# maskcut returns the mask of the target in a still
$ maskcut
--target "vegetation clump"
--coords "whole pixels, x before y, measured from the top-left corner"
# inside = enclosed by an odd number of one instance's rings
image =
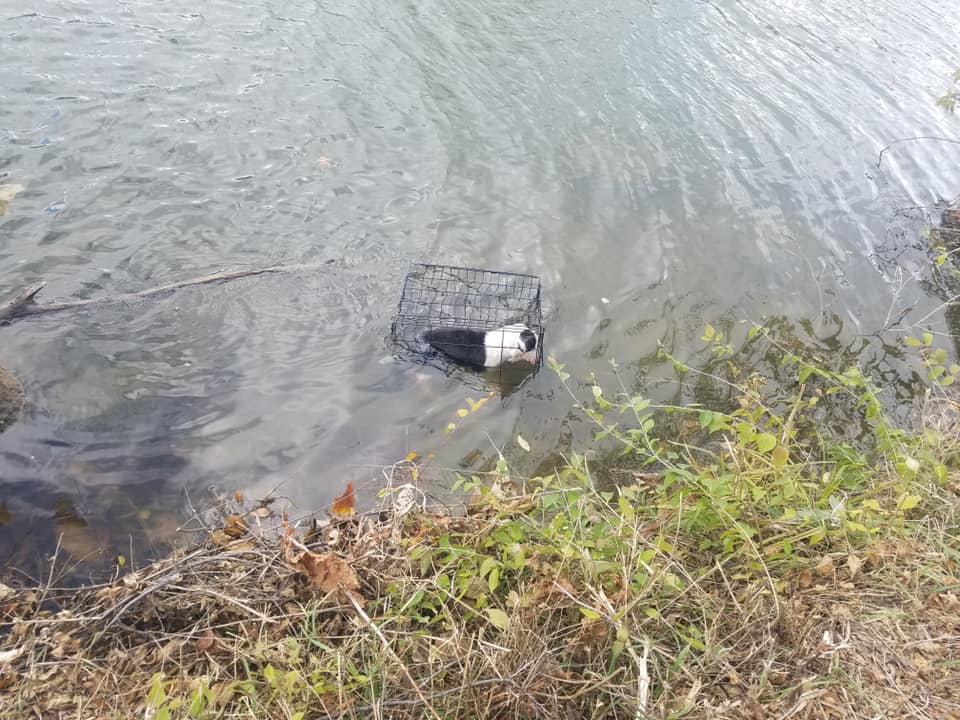
[[[751,330],[746,341],[775,363],[779,382],[737,366],[724,331],[709,327],[704,337],[712,362],[698,371],[662,351],[684,382],[708,383],[718,390],[711,406],[662,405],[626,388],[614,364],[610,388],[589,382],[584,399],[562,365],[551,359],[553,371],[596,433],[589,453],[571,454],[551,472],[522,479],[503,453],[489,471],[455,481],[469,499],[460,515],[427,509],[418,485],[431,472],[412,455],[390,469],[383,510],[358,515],[351,486],[333,506],[330,520],[301,527],[269,504],[232,499],[206,544],[140,569],[122,568],[110,583],[74,590],[57,589],[51,582],[17,589],[0,586],[0,715],[7,717],[134,718],[631,718],[960,718],[960,626],[958,405],[947,393],[960,368],[946,366],[930,335],[912,339],[929,374],[914,428],[893,421],[880,391],[858,367],[835,368],[790,346],[771,326]],[[517,436],[517,452],[530,452],[529,442]]]

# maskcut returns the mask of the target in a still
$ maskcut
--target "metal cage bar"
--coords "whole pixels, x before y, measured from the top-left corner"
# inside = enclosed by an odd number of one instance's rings
[[[542,367],[544,330],[541,303],[541,282],[537,276],[522,273],[433,264],[419,264],[406,275],[391,332],[393,341],[403,349],[403,354],[413,361],[434,366],[449,374],[459,374],[469,384],[476,385],[450,358],[426,348],[417,338],[427,331],[442,328],[482,331],[486,332],[519,323],[526,325],[537,336],[535,362],[525,370],[502,364],[490,369],[480,376],[485,386],[491,379],[489,370],[496,371],[494,382],[504,386],[517,386]]]

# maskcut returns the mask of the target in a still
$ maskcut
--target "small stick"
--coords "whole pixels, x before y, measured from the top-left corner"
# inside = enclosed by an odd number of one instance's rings
[[[331,261],[319,264],[280,265],[233,271],[222,271],[186,280],[175,282],[141,291],[111,296],[51,303],[40,305],[35,302],[36,295],[44,288],[45,283],[37,283],[26,288],[11,300],[0,306],[0,325],[5,325],[22,318],[98,306],[143,300],[165,295],[182,288],[225,282],[241,278],[269,274],[318,269],[328,265]]]

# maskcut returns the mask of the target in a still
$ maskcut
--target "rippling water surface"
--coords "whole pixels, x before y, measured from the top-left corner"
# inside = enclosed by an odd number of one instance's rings
[[[717,318],[756,319],[771,314],[815,319],[815,331],[853,336],[881,329],[893,303],[925,316],[941,302],[904,282],[910,260],[899,254],[895,209],[955,195],[960,187],[958,148],[922,141],[895,145],[877,168],[878,151],[898,137],[958,134],[960,121],[934,106],[960,56],[948,0],[882,0],[870,4],[816,0],[623,2],[339,2],[44,1],[5,4],[0,35],[0,180],[26,186],[0,224],[0,296],[43,279],[46,299],[114,295],[213,271],[289,262],[319,266],[308,271],[180,292],[164,299],[20,322],[0,330],[0,361],[22,379],[30,401],[22,420],[0,437],[0,557],[22,561],[28,547],[49,547],[60,530],[76,540],[74,550],[123,551],[126,532],[162,535],[182,520],[184,489],[197,498],[211,485],[260,493],[276,486],[303,508],[327,503],[351,479],[372,494],[383,466],[413,449],[438,452],[441,463],[480,462],[521,431],[534,450],[517,461],[528,468],[586,431],[569,417],[570,401],[548,371],[475,417],[446,445],[443,430],[470,391],[452,380],[391,360],[390,317],[410,262],[431,261],[534,273],[542,277],[549,324],[548,347],[579,378],[614,356],[633,376],[645,373],[661,339],[681,353],[699,348],[702,325]]]

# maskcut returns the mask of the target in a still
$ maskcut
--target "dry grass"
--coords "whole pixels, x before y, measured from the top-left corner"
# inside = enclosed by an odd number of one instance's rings
[[[620,569],[604,577],[580,546],[565,555],[547,535],[540,546],[530,540],[550,524],[539,492],[492,500],[461,518],[422,511],[345,519],[293,541],[274,513],[238,507],[223,527],[239,538],[226,547],[212,542],[130,573],[110,584],[76,590],[0,587],[0,716],[6,718],[327,717],[360,718],[843,718],[960,718],[960,586],[955,518],[928,519],[915,525],[915,535],[879,540],[855,553],[843,551],[756,572],[705,553],[672,528],[672,517],[638,517],[621,526]],[[530,529],[522,569],[505,571],[496,589],[488,577],[463,593],[445,592],[460,566],[501,551],[496,531],[517,523]],[[648,592],[626,591],[626,574],[649,570]],[[303,562],[306,545],[317,562],[341,574],[325,581]]]

